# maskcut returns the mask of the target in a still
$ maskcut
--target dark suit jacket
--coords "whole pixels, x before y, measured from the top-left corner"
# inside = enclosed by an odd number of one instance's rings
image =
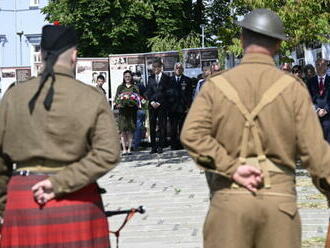
[[[167,107],[168,101],[167,92],[170,86],[170,77],[163,73],[158,85],[155,79],[155,74],[151,75],[148,79],[148,83],[146,89],[145,95],[146,95],[150,103],[153,101],[160,103],[160,104],[162,108]]]
[[[176,81],[176,76],[172,76],[170,82],[170,87],[168,91],[169,111],[170,112],[184,113],[189,109],[192,102],[192,96],[193,92],[192,85],[192,80],[188,77],[184,75],[182,75],[179,82]]]
[[[315,108],[319,108],[326,109],[327,112],[330,113],[330,77],[326,75],[324,84],[325,88],[323,95],[321,96],[319,91],[319,87],[318,76],[313,76],[315,77],[311,78],[308,84],[309,91],[311,95],[312,100],[315,107]],[[330,117],[330,114],[326,115]]]

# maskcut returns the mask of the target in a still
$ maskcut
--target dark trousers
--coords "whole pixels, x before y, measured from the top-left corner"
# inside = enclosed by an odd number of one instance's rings
[[[145,120],[146,115],[145,110],[138,110],[137,112],[137,116],[136,127],[133,138],[133,146],[136,151],[139,148],[141,141],[144,136],[145,128],[144,126]]]
[[[174,149],[180,149],[182,146],[180,140],[181,131],[186,117],[186,113],[184,113],[170,112],[169,115],[171,131],[171,148]]]
[[[166,108],[165,108],[161,106],[159,108],[155,109],[154,110],[151,106],[149,109],[150,128],[151,144],[152,149],[155,150],[159,147],[159,148],[163,148],[165,145],[166,137],[167,117],[167,113]],[[158,123],[159,133],[159,140],[158,145],[156,141],[157,131],[157,125]]]

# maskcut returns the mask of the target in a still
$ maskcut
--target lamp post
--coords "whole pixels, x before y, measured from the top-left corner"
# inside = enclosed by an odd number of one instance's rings
[[[23,31],[15,33],[19,36],[20,42],[20,65],[22,66],[23,65],[22,60],[22,35],[25,33]]]
[[[204,44],[205,35],[204,31],[206,26],[205,24],[201,24],[200,27],[202,30],[202,36],[201,34],[202,38],[202,47],[203,49],[205,45]]]

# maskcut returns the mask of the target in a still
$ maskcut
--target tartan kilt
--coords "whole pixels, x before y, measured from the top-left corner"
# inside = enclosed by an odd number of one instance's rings
[[[85,187],[78,191],[67,195],[60,199],[55,199],[46,203],[42,208],[35,201],[31,189],[34,184],[48,177],[41,175],[31,175],[29,176],[13,176],[9,183],[7,193],[7,202],[4,214],[4,223],[1,232],[1,248],[65,248],[110,248],[109,235],[109,229],[107,219],[104,213],[102,201],[95,183]]]

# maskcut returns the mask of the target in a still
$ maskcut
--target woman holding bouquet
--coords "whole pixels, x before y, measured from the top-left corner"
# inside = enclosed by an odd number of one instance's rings
[[[140,100],[139,92],[138,88],[134,84],[132,72],[130,70],[126,70],[123,74],[123,83],[118,86],[115,99],[115,106],[119,111],[118,123],[119,129],[121,136],[121,142],[123,149],[123,155],[131,155],[131,148],[133,136],[134,131],[136,127],[136,116],[138,108],[141,105]]]

